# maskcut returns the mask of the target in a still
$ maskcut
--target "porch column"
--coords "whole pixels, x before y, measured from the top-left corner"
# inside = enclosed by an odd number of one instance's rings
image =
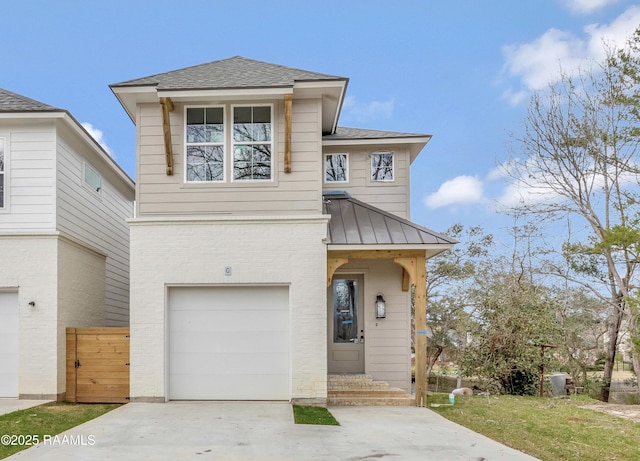
[[[427,342],[426,329],[426,256],[418,256],[416,260],[415,296],[414,300],[415,306],[415,342],[415,392],[416,406],[426,405],[427,399],[427,385],[426,362],[427,358],[426,349]]]

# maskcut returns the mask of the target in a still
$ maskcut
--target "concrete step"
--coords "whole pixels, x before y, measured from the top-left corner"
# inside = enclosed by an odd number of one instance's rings
[[[327,402],[327,406],[414,406],[415,400],[412,396],[402,397],[360,397],[356,398],[346,397],[337,397],[329,396]]]
[[[380,381],[374,381],[370,375],[358,374],[337,374],[328,376],[328,405],[339,406],[410,406],[414,404],[414,397],[408,394],[402,389],[391,387],[386,382]]]

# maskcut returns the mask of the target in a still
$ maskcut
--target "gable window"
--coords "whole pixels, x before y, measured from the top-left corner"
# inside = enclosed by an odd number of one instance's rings
[[[93,191],[100,193],[102,186],[102,178],[89,164],[85,163],[84,166],[83,179],[85,184]]]
[[[371,155],[371,181],[378,182],[389,182],[394,180],[394,152],[383,152],[381,153],[375,153]]]
[[[224,111],[222,107],[210,107],[206,108],[187,108],[186,113],[186,181],[224,181]]]
[[[233,106],[233,133],[232,137],[233,167],[233,181],[252,180],[272,180],[272,139],[271,106]]]
[[[4,193],[6,181],[5,164],[6,164],[5,159],[5,142],[4,138],[0,138],[0,209],[5,208],[5,200]]]
[[[345,153],[337,153],[335,154],[325,154],[325,173],[324,180],[326,183],[333,182],[348,182],[348,155]]]

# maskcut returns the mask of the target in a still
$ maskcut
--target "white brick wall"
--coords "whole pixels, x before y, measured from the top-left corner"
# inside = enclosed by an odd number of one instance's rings
[[[66,356],[65,327],[70,326],[103,326],[105,257],[53,235],[36,236],[0,236],[0,252],[2,259],[0,266],[0,289],[17,288],[19,308],[19,393],[21,397],[38,397],[55,398],[63,395],[66,390],[65,368]],[[31,301],[35,302],[35,307],[28,306]]]
[[[166,300],[167,286],[185,284],[205,285],[244,284],[288,284],[290,288],[291,336],[291,399],[326,399],[326,247],[323,240],[326,236],[326,219],[319,217],[289,218],[242,219],[228,218],[185,221],[148,221],[141,219],[131,221],[131,399],[146,400],[164,400],[166,396]],[[232,276],[225,276],[225,266],[232,267]]]

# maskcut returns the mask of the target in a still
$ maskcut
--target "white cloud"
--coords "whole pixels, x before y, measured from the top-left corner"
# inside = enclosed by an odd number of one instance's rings
[[[86,122],[80,123],[84,129],[90,134],[97,143],[101,145],[104,150],[112,157],[113,157],[112,151],[105,141],[103,132],[95,127],[90,123]]]
[[[436,192],[429,195],[425,198],[424,202],[426,206],[433,209],[448,205],[459,204],[477,203],[483,201],[484,186],[482,181],[476,177],[463,175],[442,183]]]
[[[344,118],[351,119],[361,122],[367,121],[372,119],[381,118],[387,119],[392,117],[395,101],[392,97],[384,101],[374,101],[367,103],[360,103],[355,96],[346,96],[343,104]]]
[[[609,5],[617,3],[620,0],[564,0],[563,3],[569,11],[573,13],[580,14],[588,14],[592,13],[597,10],[605,7]]]
[[[552,28],[533,41],[528,43],[505,45],[502,50],[505,61],[501,74],[519,79],[523,88],[515,90],[510,88],[503,93],[503,97],[515,105],[525,99],[526,92],[542,89],[559,79],[561,72],[573,76],[582,68],[588,68],[593,61],[602,60],[606,53],[606,47],[622,47],[640,23],[640,6],[632,6],[625,11],[609,24],[590,24],[585,26],[581,37],[569,31]],[[594,5],[598,1],[574,0],[574,4]]]

